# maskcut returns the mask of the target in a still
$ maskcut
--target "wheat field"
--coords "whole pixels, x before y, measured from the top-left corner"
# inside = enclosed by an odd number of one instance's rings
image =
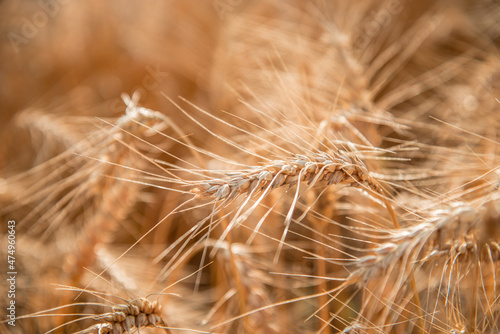
[[[4,37],[0,46],[0,203],[2,272],[0,333],[395,333],[500,333],[500,123],[500,3],[495,0],[426,0],[284,1],[268,0],[152,1],[148,2],[43,0],[39,1],[6,0],[0,3],[0,28]]]

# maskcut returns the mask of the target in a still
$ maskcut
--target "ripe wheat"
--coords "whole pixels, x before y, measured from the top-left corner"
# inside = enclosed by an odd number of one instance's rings
[[[500,5],[492,0],[452,2],[446,1],[276,1],[272,0],[147,3],[116,5],[112,0],[87,3],[40,2],[36,4],[7,1],[0,5],[5,14],[0,29],[8,37],[0,49],[0,71],[10,84],[1,86],[0,140],[5,143],[0,150],[0,219],[16,221],[16,327],[1,319],[2,331],[16,333],[326,333],[497,333],[500,329],[500,144],[498,140],[500,79]],[[121,92],[138,92],[130,97]]]

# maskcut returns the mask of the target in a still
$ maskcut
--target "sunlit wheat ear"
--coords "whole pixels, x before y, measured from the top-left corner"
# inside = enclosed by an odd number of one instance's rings
[[[126,304],[118,305],[113,307],[111,312],[96,315],[91,318],[99,323],[76,333],[81,334],[100,333],[107,334],[120,334],[130,332],[135,329],[139,330],[142,328],[153,327],[160,328],[164,327],[165,333],[171,333],[162,317],[161,307],[157,301],[151,302],[143,298],[126,301]]]
[[[230,172],[235,175],[226,179],[206,181],[191,191],[198,196],[204,198],[212,198],[216,200],[228,200],[242,194],[255,195],[263,191],[268,192],[283,186],[292,186],[301,182],[307,182],[310,188],[321,182],[326,185],[346,184],[354,186],[364,186],[372,188],[377,188],[375,181],[370,176],[364,164],[360,161],[352,158],[342,151],[336,152],[321,152],[307,156],[302,154],[286,160],[277,160],[265,166],[242,172]]]
[[[64,323],[46,332],[46,334],[53,333],[60,329],[76,323],[92,321],[97,323],[75,333],[86,334],[94,333],[113,334],[131,333],[142,328],[162,328],[165,333],[171,333],[166,323],[163,318],[162,309],[158,301],[150,301],[145,298],[125,299],[115,296],[91,290],[85,290],[85,292],[97,298],[101,302],[77,302],[52,309],[17,318],[21,320],[25,318],[39,318],[55,316],[68,316],[66,317],[80,316],[79,318]],[[87,309],[94,312],[96,308],[110,309],[110,312],[98,313],[57,314],[52,312],[64,309],[69,307],[73,308],[77,307]],[[62,287],[63,290],[84,292],[83,290],[70,287]],[[117,299],[117,303],[112,301]]]
[[[319,152],[310,156],[298,155],[291,159],[275,161],[268,165],[258,168],[254,171],[250,170],[244,172],[232,173],[236,175],[227,179],[207,181],[192,191],[198,196],[212,198],[216,201],[221,201],[221,205],[244,193],[246,198],[238,209],[219,240],[224,239],[233,228],[246,219],[255,210],[262,200],[276,188],[288,185],[288,189],[296,185],[296,189],[293,190],[293,199],[283,224],[285,228],[282,235],[282,241],[285,239],[298,201],[302,194],[317,186],[327,187],[331,185],[344,184],[351,187],[358,187],[369,190],[378,195],[382,196],[382,189],[377,181],[370,176],[363,162],[355,157],[350,157],[346,152],[339,151],[335,152]],[[258,195],[260,196],[249,208],[242,212],[252,197]],[[280,251],[281,245],[276,254],[275,261],[277,261]],[[301,182],[306,182],[307,186],[301,188]]]
[[[167,292],[173,287],[179,283],[191,277],[211,264],[210,263],[196,271],[190,273],[165,287],[162,291],[155,293],[149,293],[143,298],[135,296],[131,297],[132,292],[126,286],[123,292],[127,294],[128,298],[122,298],[112,294],[95,291],[88,289],[83,289],[65,286],[61,286],[60,290],[79,292],[78,296],[85,295],[92,296],[98,299],[99,302],[74,303],[22,317],[20,318],[42,317],[56,315],[49,313],[57,310],[76,306],[81,308],[88,309],[87,314],[59,314],[62,316],[82,316],[82,317],[66,322],[51,330],[47,334],[64,327],[77,323],[83,322],[86,324],[90,321],[95,323],[78,332],[82,334],[99,333],[116,334],[141,332],[141,329],[150,328],[156,328],[163,333],[172,333],[172,331],[182,331],[202,333],[207,332],[189,328],[172,327],[168,325],[164,318],[165,314],[162,310],[162,304],[160,300],[168,295],[172,295],[183,298],[181,296]],[[99,276],[99,278],[109,284],[113,284]],[[100,308],[109,312],[99,312]],[[151,302],[152,297],[157,299]],[[174,307],[170,305],[170,310]],[[82,325],[75,328],[82,327]]]

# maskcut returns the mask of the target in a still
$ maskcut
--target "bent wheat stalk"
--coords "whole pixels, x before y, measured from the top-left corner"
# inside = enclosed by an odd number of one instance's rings
[[[219,200],[228,200],[245,193],[253,195],[262,190],[270,191],[276,188],[284,186],[292,186],[300,182],[307,182],[310,188],[320,182],[327,185],[346,184],[352,186],[365,186],[378,190],[379,186],[369,174],[364,164],[360,160],[349,157],[344,151],[330,152],[320,152],[309,156],[303,155],[296,155],[286,160],[277,160],[265,165],[265,166],[242,172],[231,172],[232,176],[227,179],[218,179],[206,181],[191,190],[198,197]]]

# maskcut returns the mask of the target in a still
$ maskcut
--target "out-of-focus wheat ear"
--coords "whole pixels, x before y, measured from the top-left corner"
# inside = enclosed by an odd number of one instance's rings
[[[37,165],[42,162],[46,161],[80,142],[84,139],[82,128],[85,124],[78,121],[77,117],[65,117],[44,111],[40,109],[27,109],[17,114],[14,121],[16,125],[30,132],[32,145],[39,145],[32,148],[37,152],[32,165]]]
[[[29,227],[33,233],[43,232],[43,236],[48,236],[66,220],[76,220],[71,216],[78,206],[92,205],[93,199],[99,196],[99,182],[104,179],[103,175],[117,165],[123,152],[128,152],[129,148],[126,143],[121,146],[117,143],[122,137],[126,140],[134,139],[133,135],[124,136],[132,131],[137,137],[151,131],[152,124],[164,124],[160,114],[143,108],[132,108],[128,110],[128,115],[119,118],[111,128],[106,128],[89,133],[86,139],[73,146],[57,157],[37,166],[28,172],[10,178],[8,182],[21,186],[25,186],[26,190],[16,203],[11,204],[7,209],[15,209],[24,205],[33,207],[24,219],[25,224],[36,221]],[[126,166],[131,170],[135,167]],[[29,188],[23,184],[30,184]],[[137,170],[141,166],[135,166]]]
[[[500,28],[497,23],[500,18],[500,9],[497,3],[493,0],[481,0],[472,2],[469,5],[473,19],[473,21],[477,26],[491,41],[497,45],[500,44],[499,36],[500,38]]]
[[[76,286],[80,285],[84,269],[93,265],[97,256],[96,252],[101,245],[109,242],[117,228],[122,225],[128,214],[132,210],[139,199],[142,186],[138,183],[134,182],[144,165],[137,153],[135,148],[137,139],[152,129],[156,126],[161,127],[165,126],[160,116],[147,109],[135,106],[137,101],[124,98],[127,105],[126,115],[116,122],[116,130],[110,133],[111,138],[107,138],[106,143],[96,157],[91,157],[95,166],[91,176],[95,178],[91,188],[84,184],[75,186],[84,188],[82,190],[96,195],[83,220],[84,223],[74,242],[75,248],[68,256],[68,262],[72,265],[69,280],[71,285]]]
[[[214,284],[218,288],[213,290],[220,302],[215,303],[203,321],[204,324],[212,323],[230,318],[265,305],[271,304],[271,296],[268,296],[268,289],[264,283],[273,279],[265,278],[268,274],[256,265],[259,261],[253,258],[252,249],[242,244],[231,242],[229,237],[226,242],[222,243],[218,251],[215,263],[217,273]],[[279,332],[279,320],[277,311],[271,309],[258,314],[251,314],[225,328],[225,331],[240,331],[251,333],[264,332],[275,333]],[[211,239],[204,245],[208,247],[219,247],[217,239]]]
[[[94,189],[87,189],[101,198],[95,201],[92,214],[86,218],[84,237],[77,242],[81,250],[72,254],[74,258],[76,271],[72,279],[72,285],[77,285],[82,269],[93,262],[95,249],[99,244],[106,240],[120,222],[124,220],[128,212],[133,208],[135,203],[139,198],[140,184],[132,182],[140,173],[140,169],[143,164],[139,161],[134,148],[136,139],[156,127],[166,127],[161,114],[136,105],[139,96],[135,95],[130,99],[124,95],[124,100],[127,106],[126,115],[116,122],[117,129],[98,156],[93,157],[98,168],[92,172],[97,181],[93,184]],[[132,134],[126,137],[121,131]]]
[[[96,258],[95,252],[100,245],[110,241],[111,235],[124,220],[140,198],[140,191],[143,186],[135,180],[142,172],[145,165],[137,144],[140,138],[166,126],[161,114],[129,103],[126,115],[118,119],[114,125],[96,131],[87,139],[74,146],[57,158],[38,167],[38,172],[31,171],[23,177],[14,177],[13,182],[18,183],[34,180],[34,185],[24,193],[26,203],[35,205],[35,209],[22,221],[24,225],[32,219],[36,221],[30,226],[31,232],[41,231],[47,239],[53,239],[63,235],[60,240],[67,240],[69,235],[75,239],[60,244],[61,248],[53,251],[62,252],[62,256],[66,258],[68,281],[71,285],[79,285],[85,267],[92,266]],[[51,168],[47,178],[41,177],[35,181],[36,176],[41,176]],[[36,220],[37,213],[40,213],[41,220]],[[41,189],[45,194],[38,193],[37,189]]]
[[[225,332],[230,331],[260,333],[279,333],[284,325],[296,323],[286,309],[267,307],[273,305],[274,295],[270,293],[272,289],[289,288],[293,285],[288,284],[278,276],[272,275],[278,268],[270,259],[274,248],[262,244],[263,250],[258,250],[258,247],[250,246],[241,243],[225,241],[221,243],[216,239],[209,239],[205,245],[207,247],[218,247],[215,263],[217,272],[214,283],[217,300],[203,320],[203,324],[212,324],[232,319],[241,321],[227,321],[223,327],[217,329]],[[300,328],[306,328],[299,324],[295,324]],[[258,309],[262,310],[259,312],[251,312]]]
[[[46,245],[36,238],[30,237],[21,233],[16,233],[14,258],[17,272],[15,294],[16,318],[15,327],[7,325],[8,318],[0,319],[0,327],[5,324],[5,331],[1,333],[23,334],[27,332],[42,333],[49,328],[55,323],[53,318],[37,318],[23,319],[18,321],[22,316],[36,311],[41,309],[59,306],[59,295],[52,289],[43,288],[56,280],[61,279],[57,270],[48,270],[41,272],[39,267],[48,268],[60,268],[61,264],[61,257],[59,253],[48,251]],[[7,246],[0,250],[0,255],[6,258],[13,253],[8,254],[7,241],[7,235],[1,235],[2,243]],[[0,288],[0,292],[9,295],[9,285],[3,284]],[[29,293],[36,290],[36,293]]]
[[[407,262],[403,267],[403,271],[409,270],[408,277],[409,282],[411,289],[413,292],[413,300],[415,305],[417,320],[417,331],[424,334],[424,324],[421,304],[419,296],[419,292],[416,284],[414,271],[410,262]],[[386,207],[395,229],[399,229],[400,227],[399,221],[394,210],[392,205],[389,201],[385,196],[381,187],[379,192]]]
[[[496,323],[497,316],[492,310],[498,298],[498,278],[495,274],[498,270],[497,241],[500,235],[498,230],[499,208],[498,194],[494,196],[487,196],[481,199],[474,206],[466,204],[454,210],[447,216],[440,219],[437,229],[429,241],[427,247],[423,248],[419,263],[422,267],[422,271],[431,273],[428,277],[427,298],[429,302],[428,308],[436,310],[442,307],[446,312],[441,315],[436,313],[435,318],[450,323],[446,318],[455,314],[462,322],[467,331],[478,331],[485,332],[498,330]]]
[[[139,197],[140,187],[135,184],[130,184],[125,181],[119,180],[114,180],[106,184],[102,191],[103,196],[99,206],[92,208],[93,214],[89,216],[84,228],[75,242],[77,249],[71,253],[69,262],[74,265],[74,271],[71,276],[71,285],[79,285],[81,276],[84,272],[84,268],[88,267],[95,261],[96,255],[96,251],[100,244],[108,242],[114,231],[120,226],[120,222],[126,219],[128,214]],[[117,176],[133,180],[135,175],[132,173],[119,173]]]
[[[166,265],[162,277],[171,286],[168,282],[174,281],[181,272],[186,269],[188,264],[194,259],[205,253],[210,248],[217,248],[216,254],[211,265],[211,272],[209,276],[212,281],[213,292],[216,302],[207,313],[201,324],[205,326],[210,323],[222,321],[248,311],[271,303],[271,296],[266,295],[269,291],[264,282],[269,284],[275,280],[267,275],[272,269],[271,264],[263,270],[264,263],[253,258],[252,247],[232,241],[232,233],[228,234],[226,240],[221,243],[216,239],[210,237],[216,234],[215,226],[212,232],[197,237],[197,241],[191,246],[183,250],[182,255],[178,257],[174,255],[175,262]],[[278,320],[276,311],[271,309],[261,314],[252,314],[222,330],[227,331],[260,332],[261,327],[270,333],[279,332]],[[227,222],[222,221],[227,218],[223,213],[218,222],[224,232]],[[194,282],[195,288],[199,282],[198,277]],[[200,275],[206,265],[197,271]]]
[[[438,209],[427,222],[386,231],[389,241],[373,249],[371,254],[359,258],[356,270],[351,275],[358,286],[368,292],[364,306],[360,311],[358,322],[363,324],[365,319],[379,325],[399,322],[404,316],[402,311],[409,299],[402,298],[407,295],[406,290],[421,294],[426,291],[427,297],[421,307],[431,313],[423,315],[422,319],[425,331],[434,330],[445,324],[451,325],[449,315],[454,313],[471,320],[465,326],[470,329],[485,326],[482,330],[486,330],[485,323],[495,323],[488,312],[481,311],[480,305],[489,304],[487,290],[498,284],[493,276],[496,254],[494,243],[498,235],[498,227],[493,224],[495,232],[490,235],[491,222],[498,220],[498,196],[489,196],[480,200],[477,208],[463,204]],[[415,287],[408,285],[412,271],[417,278]],[[436,313],[439,307],[444,307],[447,311],[442,314]],[[472,296],[472,300],[462,299],[463,293]],[[416,318],[417,314],[406,319]]]
[[[326,277],[329,275],[328,270],[328,262],[324,259],[331,258],[335,258],[340,256],[340,252],[331,250],[322,245],[329,242],[327,236],[336,235],[341,235],[338,226],[334,226],[334,230],[329,226],[328,221],[320,219],[312,214],[306,218],[311,222],[312,226],[317,232],[316,242],[314,245],[314,252],[318,257],[315,267],[317,277]],[[321,214],[326,217],[335,217],[335,207],[330,203],[335,203],[337,199],[337,195],[333,193],[328,193],[323,196],[316,191],[311,191],[306,194],[307,205],[310,207],[315,203],[321,210]],[[322,328],[322,333],[327,334],[331,332],[330,322],[331,322],[330,307],[322,307],[317,316],[326,323]],[[326,280],[321,280],[316,289],[316,292],[327,291],[334,282],[329,282]],[[327,304],[329,299],[327,295],[318,297],[318,305],[323,305]]]

